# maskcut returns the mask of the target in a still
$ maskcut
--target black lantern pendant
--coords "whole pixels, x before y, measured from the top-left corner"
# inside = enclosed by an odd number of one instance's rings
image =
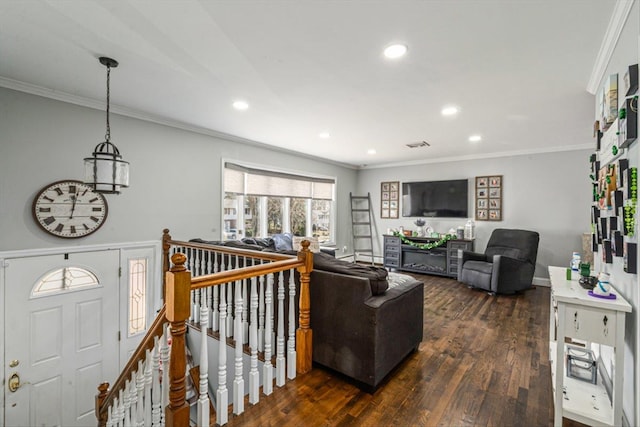
[[[109,120],[110,106],[110,69],[118,66],[118,62],[110,58],[104,57],[99,58],[100,63],[107,67],[107,95],[106,118],[106,128],[105,141],[97,145],[91,157],[84,158],[85,170],[85,183],[93,188],[96,192],[111,194],[119,194],[121,188],[125,188],[129,186],[129,163],[123,160],[118,149],[110,140],[110,124]]]

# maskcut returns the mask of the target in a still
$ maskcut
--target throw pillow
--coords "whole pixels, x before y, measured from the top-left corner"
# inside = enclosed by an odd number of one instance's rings
[[[276,234],[272,236],[272,238],[275,244],[275,248],[277,251],[284,250],[289,251],[293,250],[292,239],[292,233],[284,233],[282,234]]]

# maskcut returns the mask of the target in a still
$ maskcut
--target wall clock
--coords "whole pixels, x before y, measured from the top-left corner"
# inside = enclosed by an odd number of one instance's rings
[[[107,216],[108,208],[106,200],[102,194],[96,192],[89,186],[80,181],[70,180],[63,180],[47,185],[38,192],[33,202],[32,209],[33,216],[39,226],[48,233],[63,238],[77,238],[86,236],[98,230],[104,223]]]

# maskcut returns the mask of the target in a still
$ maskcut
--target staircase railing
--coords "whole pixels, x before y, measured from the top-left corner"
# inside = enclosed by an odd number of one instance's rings
[[[244,380],[242,376],[242,345],[247,344],[252,357],[249,378],[249,403],[254,404],[259,401],[260,376],[257,367],[257,352],[261,352],[264,360],[262,386],[263,394],[271,394],[274,379],[278,386],[284,385],[285,372],[289,379],[311,370],[312,341],[309,288],[313,257],[305,241],[296,257],[196,244],[172,240],[166,229],[163,238],[165,281],[163,289],[165,304],[112,388],[106,383],[100,384],[96,398],[96,414],[99,426],[121,425],[188,426],[190,411],[186,398],[187,361],[185,339],[187,321],[200,324],[202,336],[197,425],[210,425],[209,408],[206,330],[218,331],[220,339],[218,362],[218,387],[216,391],[216,422],[223,426],[228,420],[228,392],[226,386],[226,351],[225,338],[233,340],[235,347],[233,395],[233,414],[241,414],[244,409]],[[295,331],[295,291],[294,274],[297,270],[299,277],[298,327]],[[271,361],[274,336],[276,344],[276,366],[275,379]],[[288,276],[289,301],[285,304],[285,282]],[[289,322],[288,337],[284,336],[285,317]],[[273,286],[277,283],[276,304],[274,304]],[[243,303],[249,300],[250,311]],[[288,352],[284,352],[285,340]],[[169,269],[169,258],[173,266]]]

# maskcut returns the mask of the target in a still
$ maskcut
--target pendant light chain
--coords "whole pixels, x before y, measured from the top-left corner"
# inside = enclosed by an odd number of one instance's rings
[[[110,142],[110,123],[109,119],[110,113],[110,71],[111,67],[107,64],[107,94],[106,117],[106,129],[105,140],[106,142]]]

